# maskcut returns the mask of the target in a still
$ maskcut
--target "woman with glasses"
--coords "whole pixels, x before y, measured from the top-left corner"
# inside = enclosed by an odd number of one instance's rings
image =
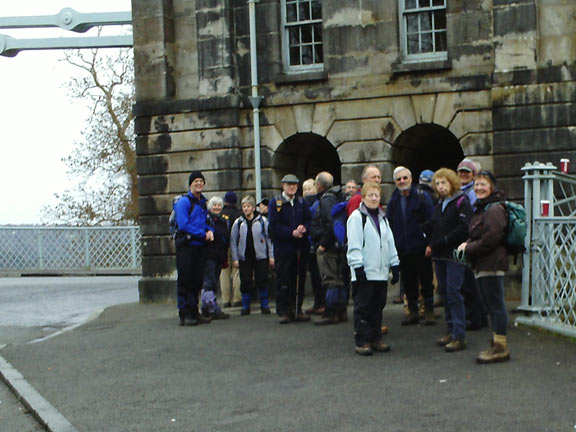
[[[510,355],[507,344],[507,329],[508,319],[504,297],[504,275],[508,267],[508,255],[505,243],[508,220],[507,211],[503,204],[505,199],[503,193],[497,189],[495,176],[490,171],[482,171],[476,176],[474,188],[477,197],[476,208],[469,227],[469,239],[458,247],[458,251],[464,252],[474,271],[476,279],[490,316],[494,333],[491,345],[488,350],[480,352],[476,362],[483,363],[491,363],[509,361]]]
[[[432,183],[439,199],[432,218],[426,230],[428,245],[426,249],[426,256],[431,256],[434,262],[439,291],[445,292],[445,315],[448,333],[438,340],[438,344],[444,347],[447,352],[460,351],[466,347],[466,313],[464,301],[461,290],[464,279],[465,266],[454,259],[453,252],[467,237],[470,218],[472,214],[472,208],[468,197],[460,190],[461,182],[456,172],[447,168],[441,168],[434,174]]]

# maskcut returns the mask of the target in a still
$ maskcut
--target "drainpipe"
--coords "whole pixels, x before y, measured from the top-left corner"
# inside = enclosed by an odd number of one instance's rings
[[[257,51],[256,34],[256,21],[255,4],[260,0],[248,0],[249,12],[250,34],[251,77],[251,94],[250,101],[253,108],[253,125],[254,147],[255,180],[256,192],[256,202],[260,202],[262,198],[261,181],[260,141],[260,121],[259,116],[260,112],[259,107],[262,99],[258,93]]]

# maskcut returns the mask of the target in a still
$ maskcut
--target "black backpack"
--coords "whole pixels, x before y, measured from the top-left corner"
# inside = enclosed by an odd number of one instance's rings
[[[181,199],[185,197],[189,199],[191,206],[188,215],[190,215],[194,208],[195,204],[188,194],[183,194],[173,199],[173,209],[170,215],[169,220],[169,229],[170,235],[172,239],[176,239],[179,230],[175,214],[175,207],[177,202]]]

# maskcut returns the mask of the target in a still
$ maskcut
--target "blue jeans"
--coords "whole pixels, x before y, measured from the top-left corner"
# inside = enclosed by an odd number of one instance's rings
[[[464,340],[466,331],[466,313],[464,301],[461,291],[465,272],[465,266],[461,264],[451,261],[437,260],[435,263],[436,274],[439,288],[443,289],[445,293],[445,314],[448,331],[449,331],[453,340]]]
[[[504,296],[504,276],[488,276],[479,278],[476,280],[478,285],[491,319],[493,329],[495,334],[500,335],[507,335],[507,330],[508,318]]]

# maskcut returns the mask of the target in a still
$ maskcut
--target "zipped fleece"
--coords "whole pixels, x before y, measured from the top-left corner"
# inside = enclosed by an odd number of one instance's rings
[[[272,243],[268,234],[268,220],[261,215],[256,215],[252,221],[252,235],[254,243],[254,247],[257,260],[265,259],[273,257],[273,248]],[[231,254],[232,261],[245,261],[246,244],[248,225],[244,216],[240,216],[234,223],[232,228],[230,244]]]
[[[379,208],[378,217],[380,229],[380,234],[373,219],[368,213],[368,211],[363,202],[358,209],[353,212],[348,219],[347,224],[347,237],[348,243],[347,260],[351,270],[352,281],[356,281],[355,268],[363,267],[368,281],[387,281],[390,273],[390,267],[398,265],[400,263],[395,245],[393,234],[387,221],[383,210]],[[363,219],[362,214],[366,215],[366,222],[363,227]]]

